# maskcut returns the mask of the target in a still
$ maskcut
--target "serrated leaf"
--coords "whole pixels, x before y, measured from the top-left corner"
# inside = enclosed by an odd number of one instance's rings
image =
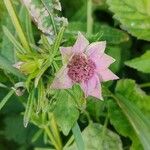
[[[29,11],[29,12],[33,19],[36,23],[38,27],[41,31],[49,36],[51,40],[54,40],[55,36],[56,36],[57,32],[63,24],[67,24],[67,20],[63,17],[59,17],[55,12],[56,11],[61,11],[61,6],[59,0],[22,0],[25,5]]]
[[[141,56],[125,62],[126,65],[132,68],[137,69],[137,70],[142,72],[145,73],[150,73],[150,50],[149,50]]]
[[[61,91],[58,98],[57,97],[57,102],[54,112],[55,117],[57,122],[61,129],[64,134],[64,135],[68,135],[69,131],[70,131],[74,124],[77,120],[79,116],[79,112],[77,108],[76,107],[74,99],[65,91]]]
[[[106,128],[105,127],[105,131],[104,132],[104,127],[101,125],[97,123],[93,123],[95,124],[90,124],[87,128],[86,127],[82,133],[82,135],[85,145],[85,150],[123,150],[121,141],[119,136],[110,130]],[[71,150],[78,150],[76,146],[77,145],[73,145],[69,148],[67,149]]]
[[[150,5],[150,1],[148,0],[107,0],[108,6],[109,4],[110,9],[114,14],[114,18],[115,18],[121,22],[122,26],[122,28],[126,30],[134,36],[135,36],[140,39],[144,39],[145,40],[150,41],[150,32],[148,32],[150,28],[150,10],[149,12]]]

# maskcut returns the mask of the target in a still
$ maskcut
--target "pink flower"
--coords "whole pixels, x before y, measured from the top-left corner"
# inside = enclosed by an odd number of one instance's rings
[[[75,43],[72,47],[61,47],[61,52],[63,60],[63,66],[57,74],[51,86],[51,88],[56,89],[66,89],[70,88],[76,83],[80,84],[81,89],[84,91],[86,97],[90,95],[95,97],[98,98],[102,99],[101,88],[101,82],[118,79],[119,78],[108,69],[108,67],[116,60],[111,57],[105,54],[104,52],[106,45],[106,41],[96,42],[89,44],[89,42],[79,31],[78,36],[78,37]]]

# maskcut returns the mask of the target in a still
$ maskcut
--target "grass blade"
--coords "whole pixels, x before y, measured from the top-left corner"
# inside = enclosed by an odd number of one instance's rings
[[[76,122],[72,129],[73,134],[78,148],[78,150],[84,150],[85,148],[84,149],[84,144],[83,140],[80,129],[77,123]]]
[[[115,98],[115,99],[122,110],[131,124],[136,133],[140,140],[142,145],[145,150],[148,150],[150,146],[150,122],[139,109],[135,105],[120,94],[116,94],[118,98]]]
[[[0,111],[9,99],[14,93],[16,91],[12,90],[1,100],[0,105]]]
[[[27,127],[29,121],[32,113],[33,103],[35,97],[33,96],[35,95],[34,88],[29,95],[27,103],[25,112],[24,117],[24,127]]]
[[[17,32],[19,38],[23,46],[26,50],[26,51],[30,51],[30,48],[28,42],[22,29],[21,25],[14,9],[11,1],[9,0],[4,0],[4,3],[6,7],[11,18],[13,24]]]
[[[8,27],[3,26],[3,29],[4,33],[13,44],[20,53],[25,52],[27,51],[21,46],[23,45],[20,45],[20,44],[11,33],[7,28]]]

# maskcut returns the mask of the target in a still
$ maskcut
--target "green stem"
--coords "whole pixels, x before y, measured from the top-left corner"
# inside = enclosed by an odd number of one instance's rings
[[[50,122],[50,126],[52,130],[53,133],[53,137],[54,135],[56,142],[57,140],[57,144],[58,144],[60,149],[62,150],[63,148],[62,147],[62,143],[59,132],[57,126],[57,125],[55,121],[54,115],[53,114],[49,114]]]
[[[87,0],[87,35],[91,35],[93,30],[93,24],[92,11],[92,0]]]
[[[141,89],[142,88],[150,87],[150,82],[146,83],[144,83],[139,85]]]
[[[11,1],[9,0],[4,0],[5,5],[7,9],[13,24],[16,30],[20,40],[24,48],[28,51],[30,51],[30,46],[29,48],[28,42],[23,31],[18,18],[14,9]]]
[[[49,128],[47,126],[44,128],[46,133],[48,136],[50,140],[53,144],[56,149],[57,150],[62,150],[58,145],[55,140]]]

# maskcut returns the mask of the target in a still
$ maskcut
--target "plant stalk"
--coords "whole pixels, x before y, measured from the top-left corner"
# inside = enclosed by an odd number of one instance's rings
[[[93,30],[93,23],[92,10],[92,0],[87,0],[87,34],[88,36],[92,34]]]

